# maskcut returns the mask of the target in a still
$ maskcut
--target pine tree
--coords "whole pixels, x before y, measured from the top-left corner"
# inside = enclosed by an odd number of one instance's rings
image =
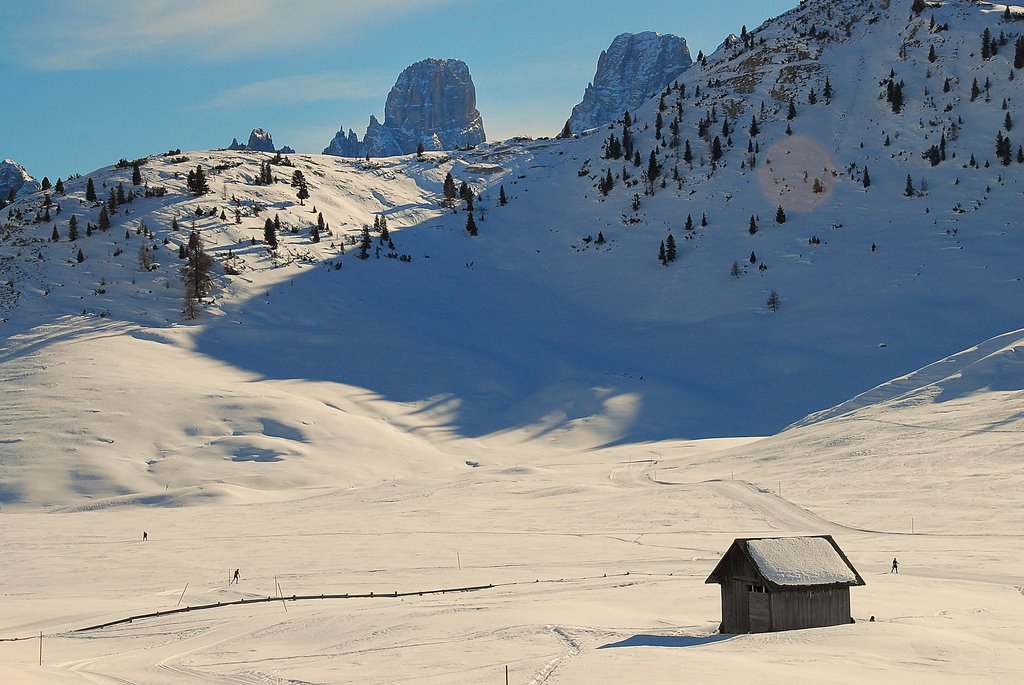
[[[359,253],[357,254],[357,258],[364,260],[368,259],[369,256],[368,251],[372,244],[369,228],[367,225],[363,225],[360,241]]]
[[[454,180],[451,173],[449,171],[445,178],[443,186],[443,191],[446,206],[453,206],[456,195],[456,189]]]
[[[702,227],[707,227],[708,225],[708,221],[706,213],[702,213],[702,217],[701,224]]]
[[[315,225],[311,228],[310,239],[312,243],[320,243],[320,231],[319,226]]]
[[[693,155],[690,140],[686,139],[685,141],[683,158],[684,162],[688,164],[692,169]]]
[[[317,223],[317,227],[319,232],[323,232],[325,228],[325,221],[323,217],[322,213],[318,213]]]
[[[752,215],[749,222],[748,232],[750,235],[754,235],[758,232],[758,228],[756,220],[754,216]]]
[[[46,191],[50,190],[52,186],[50,181],[45,175],[41,182],[40,186],[42,191]]]
[[[118,183],[116,190],[116,199],[118,206],[122,205],[127,203],[127,196],[124,187],[122,183]]]
[[[694,228],[694,223],[692,217],[692,215],[688,214],[685,224],[685,231],[692,231]]]
[[[467,220],[465,230],[469,236],[478,236],[478,231],[474,217],[473,213],[469,212],[467,216]]]
[[[94,183],[90,176],[87,180],[86,197],[86,201],[91,202],[96,202],[97,197]]]
[[[711,161],[716,162],[720,160],[723,155],[723,151],[721,142],[720,138],[716,136],[713,141],[711,151]]]
[[[1015,46],[1014,69],[1020,69],[1024,68],[1024,36],[1021,36],[1016,41]]]
[[[666,250],[665,242],[663,239],[660,243],[658,257],[658,261],[663,265],[667,265]]]
[[[58,230],[54,224],[52,231],[50,239],[53,242],[59,242],[60,238]]]
[[[781,303],[780,298],[776,291],[772,290],[766,302],[766,306],[768,310],[774,313],[778,312]]]
[[[502,184],[499,189],[499,205],[504,206],[508,204],[508,200],[506,195],[505,190]]]
[[[1004,127],[1007,132],[1011,131],[1013,127],[1013,121],[1011,115],[1008,110],[1004,119]]]
[[[988,60],[992,55],[991,45],[992,43],[992,37],[991,30],[986,26],[982,35],[981,58],[984,60]]]
[[[913,197],[916,193],[911,175],[907,175],[905,190],[904,191],[904,195],[908,197]]]
[[[829,76],[826,76],[826,81],[824,86],[823,95],[828,103],[833,98],[834,92],[830,80]]]
[[[300,201],[300,205],[304,205],[304,200],[309,198],[310,196],[307,186],[303,183],[299,188],[297,192],[297,197]]]
[[[107,205],[102,205],[99,216],[99,230],[106,231],[110,229],[111,225],[109,214],[107,210]]]
[[[865,189],[870,187],[871,183],[869,172],[867,167],[865,166],[863,176],[863,186]]]
[[[779,224],[784,224],[786,221],[786,215],[783,207],[779,204],[777,211],[775,221]]]
[[[72,215],[69,220],[68,225],[68,240],[72,242],[76,241],[78,238],[78,221],[76,216]]]
[[[789,102],[788,112],[787,116],[787,120],[792,120],[796,118],[797,112],[794,99],[791,98]]]
[[[931,45],[929,51],[928,58],[929,62],[935,63],[937,57],[934,45]]]
[[[193,231],[189,238],[189,247],[185,255],[186,263],[181,269],[185,292],[184,297],[183,316],[187,319],[195,319],[198,315],[198,305],[201,299],[209,295],[212,290],[214,282],[214,260],[205,252],[201,238],[197,231]]]
[[[738,261],[734,261],[730,270],[730,275],[738,280],[740,278],[742,273],[741,268]]]
[[[55,193],[59,195],[65,195],[65,187],[63,182],[59,177],[54,187]]]
[[[632,158],[634,154],[634,146],[631,131],[628,124],[625,124],[623,129],[622,138],[622,149],[623,155],[627,158]],[[627,114],[627,122],[628,120],[628,111]]]
[[[82,248],[79,248],[76,257],[76,262],[81,263],[85,261],[85,257]]]
[[[416,155],[421,158],[423,157],[425,152],[425,148],[422,142],[420,142],[417,146]]]
[[[754,265],[757,261],[757,257],[754,251],[752,251],[750,256],[749,259],[749,263]]]
[[[665,244],[665,256],[666,262],[670,263],[675,261],[677,257],[677,247],[676,242],[672,234],[669,234],[666,239]]]
[[[277,232],[273,221],[268,217],[265,222],[264,231],[264,242],[268,245],[269,249],[277,249],[278,245]]]
[[[139,162],[132,162],[132,185],[138,186],[142,184],[142,179],[140,167]]]
[[[759,132],[759,128],[757,120],[756,115],[752,117],[751,124],[749,130],[750,138],[756,138]]]
[[[660,167],[658,163],[655,151],[651,150],[649,157],[649,160],[647,170],[647,176],[648,182],[652,187],[657,177],[660,173]]]

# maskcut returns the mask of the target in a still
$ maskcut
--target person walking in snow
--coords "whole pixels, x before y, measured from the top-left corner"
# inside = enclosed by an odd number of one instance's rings
[[[147,541],[148,539],[148,534],[145,530],[143,533],[142,539],[143,541]]]
[[[892,567],[890,573],[894,573],[898,574],[898,568],[899,564],[895,556],[892,562]]]
[[[239,569],[236,568],[233,575],[232,581],[236,584],[239,582]]]

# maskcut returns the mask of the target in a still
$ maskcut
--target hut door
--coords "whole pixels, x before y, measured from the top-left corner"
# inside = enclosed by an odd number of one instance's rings
[[[755,585],[755,590],[748,592],[749,610],[750,632],[756,633],[761,632],[768,632],[771,630],[770,611],[770,596],[763,587],[759,588]]]

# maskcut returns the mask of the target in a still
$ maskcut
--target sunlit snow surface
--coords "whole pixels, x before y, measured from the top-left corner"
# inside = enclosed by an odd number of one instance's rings
[[[828,541],[819,537],[795,537],[750,540],[745,544],[757,567],[768,581],[781,585],[821,585],[856,582],[856,576]]]

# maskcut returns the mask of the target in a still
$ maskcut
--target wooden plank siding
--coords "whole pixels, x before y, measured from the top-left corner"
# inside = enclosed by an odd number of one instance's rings
[[[850,623],[851,619],[849,587],[823,587],[821,588],[771,592],[767,595],[771,598],[771,630],[776,631],[832,626]]]

